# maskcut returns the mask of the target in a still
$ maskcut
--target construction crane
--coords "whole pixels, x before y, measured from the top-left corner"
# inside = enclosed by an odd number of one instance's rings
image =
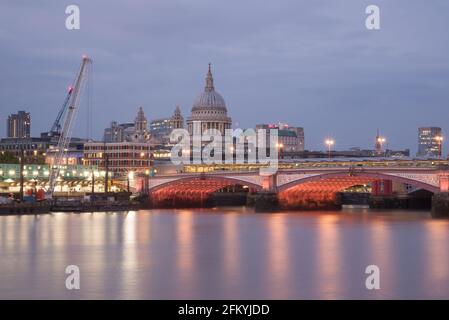
[[[81,65],[74,82],[70,88],[65,102],[58,115],[52,128],[51,132],[57,132],[60,120],[67,109],[62,129],[59,129],[60,133],[58,143],[56,147],[55,161],[54,162],[50,169],[49,178],[49,187],[46,193],[46,197],[52,199],[57,179],[59,176],[63,162],[65,152],[67,151],[70,143],[75,116],[79,105],[81,92],[86,81],[88,70],[87,66],[93,62],[85,55],[83,55]]]
[[[59,111],[57,116],[49,132],[48,131],[48,136],[54,137],[55,136],[59,136],[61,132],[61,126],[60,122],[62,117],[67,109],[68,104],[72,93],[73,91],[73,87],[69,86],[67,95],[61,108]]]
[[[67,108],[71,95],[73,91],[73,87],[69,86],[67,94],[63,104],[59,111],[55,120],[50,130],[50,131],[42,133],[41,136],[43,136],[47,138],[55,139],[59,137],[61,132],[61,125],[60,123],[63,116]]]

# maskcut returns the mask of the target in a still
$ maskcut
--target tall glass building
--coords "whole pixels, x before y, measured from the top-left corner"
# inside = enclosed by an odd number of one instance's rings
[[[442,136],[442,131],[440,127],[419,127],[418,130],[418,149],[417,156],[439,156],[442,152],[442,142],[440,139]]]
[[[7,138],[30,138],[30,124],[31,120],[30,117],[30,113],[23,111],[18,111],[18,113],[9,115],[7,121]]]

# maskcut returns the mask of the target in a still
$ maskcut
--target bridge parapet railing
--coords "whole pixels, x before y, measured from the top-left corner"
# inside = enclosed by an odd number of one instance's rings
[[[449,171],[449,164],[439,164],[437,167],[438,170],[443,171]]]
[[[283,162],[281,160],[278,164],[278,170],[299,169],[337,169],[354,168],[380,168],[384,169],[389,168],[431,168],[436,169],[441,166],[449,166],[449,161],[441,159],[421,160],[377,159],[361,160],[339,159],[332,160],[318,159],[309,160],[305,159],[304,160]],[[268,165],[260,164],[213,164],[209,165],[201,164],[192,164],[190,165],[186,165],[182,171],[188,173],[197,173],[204,172],[208,173],[215,172],[245,172],[259,170]]]

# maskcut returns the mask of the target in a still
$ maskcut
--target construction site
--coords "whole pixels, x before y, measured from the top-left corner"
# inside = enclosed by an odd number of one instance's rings
[[[73,129],[77,113],[80,107],[81,96],[86,87],[91,71],[92,61],[87,55],[83,55],[82,60],[73,82],[69,87],[63,102],[49,131],[41,134],[42,138],[49,142],[49,148],[40,155],[49,159],[48,163],[30,163],[28,155],[30,147],[16,143],[14,151],[19,163],[0,163],[0,214],[31,214],[55,211],[66,211],[77,212],[101,210],[102,211],[137,208],[139,203],[130,199],[134,188],[134,173],[130,172],[123,176],[115,176],[113,172],[109,172],[107,154],[101,155],[105,163],[101,169],[98,165],[84,165],[84,159],[77,161],[70,157],[70,151],[73,147]],[[38,159],[39,155],[35,149],[30,158]],[[88,97],[87,104],[92,103]]]

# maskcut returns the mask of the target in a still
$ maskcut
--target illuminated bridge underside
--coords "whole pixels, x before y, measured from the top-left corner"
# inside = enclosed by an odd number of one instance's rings
[[[313,181],[301,183],[284,190],[279,193],[279,200],[282,207],[294,208],[295,207],[303,207],[305,208],[327,206],[335,204],[336,197],[336,193],[356,185],[363,185],[374,181],[376,179],[360,176],[348,176],[346,177],[330,178],[317,181]]]
[[[170,205],[177,206],[183,205],[190,206],[202,205],[212,194],[221,189],[231,186],[239,185],[248,187],[249,191],[270,190],[278,193],[281,206],[288,207],[306,208],[323,207],[322,204],[336,204],[336,193],[356,185],[364,185],[372,182],[385,180],[412,185],[419,189],[424,189],[433,193],[439,191],[439,176],[435,171],[419,170],[396,170],[387,168],[387,169],[344,170],[340,171],[327,169],[321,170],[292,170],[280,171],[274,176],[266,177],[260,175],[256,172],[243,174],[228,173],[175,175],[158,177],[150,180],[149,192],[154,203],[162,203],[166,206]]]
[[[439,189],[439,177],[436,173],[408,171],[410,172],[390,171],[383,172],[377,171],[364,171],[358,172],[344,171],[342,172],[326,172],[318,173],[320,172],[298,174],[292,173],[281,175],[278,181],[278,190],[281,191],[285,190],[295,185],[313,181],[324,181],[333,178],[344,179],[348,177],[368,178],[372,181],[377,180],[389,180],[413,185],[419,188],[425,189],[431,192],[437,192]]]
[[[434,176],[414,173],[403,173],[391,172],[387,173],[371,172],[345,173],[337,173],[329,173],[314,175],[310,175],[300,179],[291,181],[285,177],[284,178],[287,182],[278,188],[280,205],[286,208],[312,208],[329,207],[336,203],[336,193],[356,185],[363,185],[381,180],[387,180],[410,184],[423,189],[433,192],[438,192],[437,182]]]
[[[198,179],[186,179],[167,184],[156,189],[152,192],[151,196],[153,204],[157,207],[170,206],[181,206],[185,207],[200,206],[204,206],[206,202],[210,197],[211,195],[219,190],[237,185],[246,186],[253,190],[259,189],[259,186],[250,184],[243,181],[237,181],[230,179],[207,178],[207,179],[196,178]]]

